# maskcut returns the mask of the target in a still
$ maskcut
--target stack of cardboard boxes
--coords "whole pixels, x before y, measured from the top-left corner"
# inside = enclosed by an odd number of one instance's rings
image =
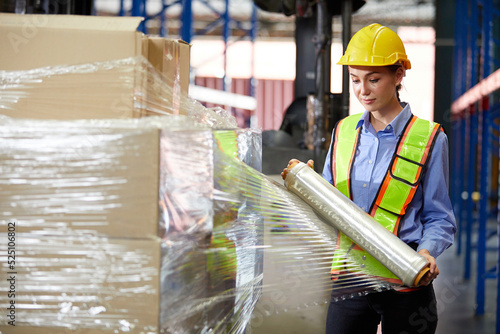
[[[89,16],[0,14],[0,71],[25,71],[20,85],[17,73],[3,74],[0,112],[6,116],[42,119],[96,119],[141,117],[148,113],[148,103],[162,101],[164,110],[173,114],[182,112],[172,104],[182,95],[188,95],[190,45],[178,40],[149,37],[135,30],[143,18],[133,17],[97,17]],[[150,67],[140,59],[147,59],[163,77],[162,81]],[[160,84],[161,96],[154,96]]]
[[[0,210],[2,217],[0,225],[0,255],[2,272],[14,278],[13,284],[2,278],[0,304],[5,311],[12,304],[15,327],[9,324],[10,318],[3,317],[0,321],[0,333],[64,333],[69,330],[79,333],[159,333],[162,318],[169,319],[174,292],[182,297],[185,305],[204,297],[207,283],[205,251],[212,227],[213,161],[206,158],[212,156],[212,131],[205,129],[183,131],[167,130],[177,126],[174,118],[145,118],[137,120],[117,119],[110,123],[101,121],[7,120],[0,125]],[[178,329],[193,325],[182,318],[175,319]],[[186,157],[186,149],[196,146],[196,151]],[[9,249],[13,251],[11,261],[8,256]],[[13,242],[8,243],[9,235],[13,237]],[[188,159],[195,159],[197,163],[190,163]]]
[[[3,89],[0,93],[0,113],[12,118],[0,120],[0,268],[0,308],[4,310],[0,320],[0,333],[86,333],[145,333],[202,331],[208,320],[210,326],[218,321],[200,313],[193,303],[207,302],[206,252],[212,228],[213,156],[213,131],[182,117],[151,117],[157,108],[171,114],[184,114],[181,101],[187,94],[189,78],[189,45],[181,41],[149,37],[135,31],[141,18],[50,16],[0,14],[0,71]],[[250,146],[261,134],[243,132],[240,137]],[[186,318],[172,316],[184,313],[171,309],[172,305],[184,305]]]

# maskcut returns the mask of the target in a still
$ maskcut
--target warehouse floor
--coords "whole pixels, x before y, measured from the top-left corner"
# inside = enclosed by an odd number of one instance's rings
[[[495,334],[496,316],[496,280],[486,280],[486,295],[485,314],[481,316],[474,316],[474,308],[476,297],[475,267],[471,268],[472,278],[468,281],[463,281],[464,255],[457,255],[456,246],[453,246],[438,258],[438,265],[440,269],[440,275],[434,284],[438,303],[439,320],[437,334]],[[271,293],[264,293],[253,313],[250,334],[267,334],[271,333],[290,334],[309,334],[324,333],[325,329],[326,313],[328,305],[324,303],[309,306],[296,310],[288,310],[284,312],[282,307],[278,307]],[[488,268],[493,267],[497,260],[497,252],[489,252],[487,260]],[[294,291],[289,291],[289,295],[282,299],[294,302]],[[488,242],[488,246],[497,247],[497,239],[493,238]],[[317,300],[327,299],[329,294],[325,292],[324,296],[317,296]],[[476,257],[474,251],[471,258],[474,264]],[[266,277],[266,263],[264,263],[264,277]],[[496,222],[492,221],[493,228]]]

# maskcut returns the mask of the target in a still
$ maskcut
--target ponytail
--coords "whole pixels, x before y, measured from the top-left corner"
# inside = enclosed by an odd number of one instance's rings
[[[402,102],[401,101],[400,97],[399,92],[402,88],[402,85],[400,84],[399,83],[396,87],[396,94],[398,101],[398,102]]]
[[[397,64],[386,66],[392,71],[390,72],[396,73],[399,68],[402,67],[404,71],[404,68],[402,64],[398,63]],[[401,102],[399,94],[399,92],[402,88],[402,84],[398,84],[396,87],[396,95],[399,102]]]

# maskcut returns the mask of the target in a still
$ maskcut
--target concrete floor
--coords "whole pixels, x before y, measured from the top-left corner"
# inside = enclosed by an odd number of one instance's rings
[[[497,281],[489,278],[486,282],[486,293],[485,314],[481,316],[475,316],[476,292],[475,267],[473,263],[471,274],[472,278],[468,281],[464,281],[463,277],[464,259],[464,255],[456,256],[456,246],[453,246],[437,259],[441,274],[435,282],[435,289],[438,302],[439,320],[437,333],[442,334],[450,333],[465,334],[473,333],[484,334],[491,334],[496,333]],[[487,259],[487,268],[495,267],[497,260],[497,256],[496,252],[489,252]],[[496,237],[489,241],[488,245],[496,246],[497,242]],[[471,255],[474,263],[477,255],[474,251]]]
[[[468,281],[463,281],[464,255],[456,255],[456,246],[452,246],[438,258],[438,266],[440,270],[440,275],[434,282],[438,306],[439,320],[437,334],[494,334],[496,323],[496,280],[486,280],[486,299],[485,314],[481,316],[475,316],[476,282],[475,277],[475,267],[472,268],[472,279]],[[314,298],[318,301],[317,305],[309,305],[300,309],[282,311],[284,307],[277,302],[286,301],[294,301],[294,291],[283,289],[288,294],[277,299],[269,292],[264,294],[257,304],[255,310],[249,333],[254,334],[268,334],[272,333],[287,334],[319,334],[325,332],[326,315],[328,304],[320,301],[327,300],[329,295],[328,290]],[[497,260],[496,252],[489,252],[487,262],[489,268],[494,266]],[[493,247],[497,246],[497,241],[495,237],[487,244]],[[266,263],[264,264],[264,276],[266,281]],[[472,253],[472,258],[475,263],[476,254]],[[278,271],[272,270],[273,274]],[[277,278],[267,278],[272,280]]]

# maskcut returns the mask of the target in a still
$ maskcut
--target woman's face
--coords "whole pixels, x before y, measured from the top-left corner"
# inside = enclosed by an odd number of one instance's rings
[[[360,102],[367,111],[372,112],[377,111],[382,113],[395,105],[399,105],[396,94],[396,86],[401,82],[403,75],[403,69],[394,72],[383,66],[349,66],[349,71],[353,89],[355,95]]]

